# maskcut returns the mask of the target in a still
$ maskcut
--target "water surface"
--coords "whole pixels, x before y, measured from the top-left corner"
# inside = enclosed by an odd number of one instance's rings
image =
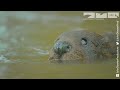
[[[83,16],[83,12],[74,11],[68,11],[70,12],[64,11],[59,12],[53,11],[38,11],[40,12],[32,11],[21,11],[15,12],[9,11],[0,11],[0,78],[20,78],[18,79],[25,78],[29,79],[38,78],[38,79],[45,78],[96,78],[117,78],[115,77],[116,69],[116,59],[112,59],[101,63],[93,64],[53,64],[49,63],[48,58],[49,51],[53,45],[55,40],[57,36],[63,32],[82,28],[89,29],[90,31],[94,31],[98,33],[102,33],[106,31],[116,31],[116,19],[94,20],[86,20]],[[120,19],[118,18],[117,18],[118,21]]]

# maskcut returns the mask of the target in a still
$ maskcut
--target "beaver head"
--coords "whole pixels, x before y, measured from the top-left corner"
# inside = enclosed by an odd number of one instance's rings
[[[100,35],[94,32],[90,32],[85,30],[77,30],[75,31],[70,31],[63,33],[55,40],[55,44],[54,45],[50,51],[50,53],[49,58],[50,62],[59,62],[70,61],[74,61],[81,62],[90,63],[96,60],[97,59],[101,58],[102,56],[103,55],[101,49],[102,51],[102,46],[101,39],[104,38]]]

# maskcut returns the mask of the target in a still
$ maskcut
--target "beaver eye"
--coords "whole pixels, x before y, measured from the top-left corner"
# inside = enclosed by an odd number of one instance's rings
[[[86,38],[82,38],[81,41],[82,45],[87,45],[87,39]]]

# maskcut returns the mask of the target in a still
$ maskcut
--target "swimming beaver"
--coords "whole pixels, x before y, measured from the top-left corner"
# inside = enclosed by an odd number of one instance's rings
[[[114,33],[110,32],[106,33],[102,35],[100,35],[94,32],[92,32],[85,30],[76,30],[74,31],[70,31],[63,33],[59,36],[55,42],[54,46],[53,47],[50,51],[50,53],[49,58],[50,62],[55,62],[72,61],[77,61],[83,63],[92,63],[97,60],[101,60],[115,57],[116,53],[116,47],[115,42],[116,38]]]

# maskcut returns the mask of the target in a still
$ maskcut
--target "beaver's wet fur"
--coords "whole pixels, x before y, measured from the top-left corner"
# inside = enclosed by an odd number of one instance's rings
[[[54,62],[75,61],[82,63],[92,63],[96,61],[97,60],[106,60],[112,58],[114,58],[116,55],[116,34],[112,32],[108,32],[103,34],[103,35],[98,34],[94,32],[92,32],[85,30],[74,30],[76,31],[72,30],[74,31],[70,31],[62,33],[57,39],[56,38],[55,44],[51,50],[50,49],[49,58],[50,62]],[[70,46],[70,48],[68,47],[68,50],[66,46]],[[62,42],[62,46],[61,44]]]

